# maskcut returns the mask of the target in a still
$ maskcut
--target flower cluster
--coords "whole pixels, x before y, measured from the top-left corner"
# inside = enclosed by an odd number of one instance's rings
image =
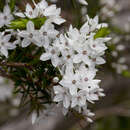
[[[96,79],[96,75],[97,71],[96,67],[105,63],[103,56],[107,48],[104,43],[111,39],[108,37],[95,37],[97,31],[102,28],[108,26],[105,24],[98,24],[99,20],[97,16],[92,19],[86,15],[87,20],[84,24],[79,30],[71,25],[70,26],[68,31],[64,33],[60,33],[59,31],[55,29],[55,24],[60,25],[65,22],[65,19],[61,18],[60,14],[62,9],[56,7],[56,5],[50,5],[44,0],[40,1],[42,2],[36,3],[33,1],[35,7],[34,8],[29,4],[27,4],[25,12],[13,13],[17,16],[23,18],[28,18],[29,20],[26,25],[26,30],[21,30],[18,28],[16,32],[10,34],[0,33],[0,44],[1,52],[4,56],[8,57],[8,49],[15,49],[17,44],[23,48],[28,47],[31,43],[38,47],[44,48],[44,53],[40,56],[40,60],[44,62],[50,60],[53,66],[59,70],[60,75],[59,80],[56,76],[53,81],[57,84],[53,86],[54,93],[54,97],[53,101],[58,104],[62,106],[65,115],[70,109],[74,109],[80,113],[86,116],[88,121],[93,121],[88,117],[92,117],[94,114],[89,111],[88,107],[88,103],[93,103],[100,99],[98,98],[104,96],[103,89],[99,87],[100,80]],[[40,28],[35,28],[35,24],[33,20],[37,18],[46,18],[44,23]],[[11,35],[17,35],[15,43],[10,43]],[[80,3],[87,5],[86,0],[79,0]],[[9,21],[12,19],[10,17]]]
[[[104,24],[98,24],[98,19],[97,15],[94,19],[90,19],[87,15],[88,21],[82,26],[80,30],[77,29],[70,26],[69,30],[66,34],[62,34],[50,45],[49,50],[47,49],[45,54],[44,52],[40,59],[44,61],[51,59],[52,64],[56,67],[58,67],[60,71],[63,78],[59,81],[59,85],[55,86],[54,87],[54,93],[57,95],[54,97],[54,101],[63,104],[63,112],[66,114],[67,111],[71,108],[78,110],[79,113],[86,113],[87,107],[89,102],[92,103],[99,99],[100,96],[104,96],[103,91],[104,90],[99,87],[100,80],[96,79],[95,80],[96,73],[98,70],[96,68],[97,65],[101,65],[105,63],[105,61],[102,57],[104,54],[107,48],[104,43],[110,40],[110,38],[98,38],[96,39],[94,38],[96,30],[104,26]]]

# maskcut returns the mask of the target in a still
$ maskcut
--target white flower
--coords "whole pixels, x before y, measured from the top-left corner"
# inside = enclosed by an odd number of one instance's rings
[[[9,41],[11,37],[11,34],[5,35],[3,34],[5,33],[0,32],[0,52],[6,57],[8,57],[8,50],[11,50],[15,48],[16,46],[15,45],[10,43]]]
[[[63,77],[63,79],[58,83],[64,87],[68,88],[71,95],[76,95],[77,93],[77,91],[80,86],[79,75],[75,74],[71,71],[70,71],[66,72],[66,73]]]
[[[48,7],[48,3],[44,0],[41,0],[37,5],[34,1],[34,0],[33,1],[33,2],[36,8],[39,9],[39,12],[43,13],[46,8]]]
[[[62,56],[63,64],[68,65],[73,64],[74,51],[71,49],[66,49],[61,51]]]
[[[88,46],[87,48],[83,47],[78,49],[77,48],[77,53],[79,53],[75,55],[73,59],[73,62],[76,63],[80,63],[81,61],[88,65],[89,67],[91,65],[91,61],[89,57],[90,53],[90,49],[89,51]]]
[[[59,63],[59,54],[60,54],[58,50],[58,48],[52,47],[50,46],[47,50],[46,48],[46,53],[43,53],[40,58],[40,60],[45,61],[46,61],[51,59],[52,65],[55,67],[57,67]]]
[[[29,21],[26,26],[27,30],[21,31],[17,34],[25,39],[22,40],[22,47],[26,47],[30,45],[32,43],[33,43],[38,46],[41,47],[42,45],[41,41],[40,43],[39,40],[39,33],[36,29],[35,31],[34,25],[32,21]]]
[[[68,51],[71,47],[68,41],[67,40],[66,36],[65,36],[62,34],[60,34],[59,38],[57,38],[54,44],[54,46],[58,47],[61,52],[62,52],[67,49]]]
[[[16,16],[24,18],[25,17],[32,18],[30,19],[38,17],[38,13],[39,13],[37,8],[35,8],[33,9],[30,4],[27,3],[26,8],[26,12],[22,13],[22,12],[15,13]]]
[[[88,23],[90,26],[90,31],[95,31],[93,30],[100,29],[102,27],[107,27],[107,24],[103,23],[101,24],[97,23],[99,22],[99,18],[100,17],[96,16],[92,19],[93,18],[89,18],[88,14],[87,17],[86,15]]]
[[[6,5],[3,10],[3,13],[0,12],[0,27],[4,26],[5,24],[6,26],[9,25],[11,20],[13,20],[13,17],[11,13],[10,9],[8,5]]]
[[[101,65],[106,63],[106,62],[102,57],[98,56],[96,58],[96,56],[92,58],[91,57],[91,62],[89,63],[92,63],[88,66],[91,68],[95,68],[96,65]]]
[[[39,37],[40,35],[40,39],[43,44],[44,47],[47,48],[49,47],[50,42],[54,39],[56,39],[56,35],[57,36],[59,32],[58,31],[54,29],[54,25],[50,23],[45,23],[40,29],[39,31],[40,33]]]
[[[68,37],[66,36],[67,39],[69,44],[71,44],[69,45],[73,47],[73,49],[77,50],[77,49],[82,47],[82,46],[86,40],[87,35],[84,33],[85,29],[84,32],[82,28],[81,31],[81,33],[77,28],[73,28],[72,26],[70,26],[69,31],[67,33]]]
[[[61,102],[62,101],[63,102],[63,106],[66,108],[68,108],[70,105],[71,98],[69,92],[68,93],[68,88],[61,87],[60,85],[52,87],[54,88],[54,92],[56,95],[53,100],[56,102]]]
[[[103,52],[107,49],[106,45],[104,44],[104,40],[103,42],[101,38],[94,39],[92,38],[89,40],[88,41],[89,44],[88,44],[91,50],[91,55],[97,55]]]
[[[45,21],[48,22],[52,22],[59,25],[65,22],[66,20],[62,18],[61,19],[60,12],[61,14],[61,10],[59,7],[57,10],[56,5],[51,5],[49,6],[45,9],[43,13],[44,15],[45,16],[49,18]]]
[[[80,90],[76,95],[72,96],[72,101],[71,106],[72,108],[76,106],[77,105],[81,107],[86,105],[86,92],[82,90]]]

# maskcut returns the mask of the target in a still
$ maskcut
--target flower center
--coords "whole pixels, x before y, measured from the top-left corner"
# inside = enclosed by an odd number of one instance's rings
[[[67,59],[70,59],[72,57],[69,55],[67,55]]]
[[[7,20],[7,16],[4,16],[4,20]]]
[[[30,38],[33,38],[33,34],[31,32],[29,35]]]
[[[84,81],[88,81],[88,79],[89,78],[85,77]]]
[[[43,32],[43,35],[46,36],[47,36],[47,32]]]
[[[93,48],[97,47],[95,46],[97,45],[93,44]]]
[[[32,11],[29,11],[29,15],[32,15]]]
[[[54,49],[52,49],[51,52],[51,54],[55,54],[56,53]]]
[[[82,98],[79,96],[76,98],[79,100]]]
[[[72,84],[76,84],[76,80],[74,80],[73,79]]]
[[[87,51],[86,50],[82,52],[83,55],[87,55]]]
[[[67,47],[69,45],[67,41],[65,44]]]
[[[96,58],[94,58],[93,61],[96,62]]]

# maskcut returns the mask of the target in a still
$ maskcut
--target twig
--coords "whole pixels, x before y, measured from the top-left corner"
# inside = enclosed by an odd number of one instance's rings
[[[24,67],[28,68],[32,70],[32,66],[26,63],[11,63],[1,62],[0,65],[1,66],[14,67]]]

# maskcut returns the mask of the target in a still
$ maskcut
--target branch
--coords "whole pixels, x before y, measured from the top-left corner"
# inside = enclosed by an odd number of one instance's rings
[[[32,66],[26,63],[11,63],[1,62],[0,65],[1,66],[14,67],[24,67],[28,68],[32,70]]]

